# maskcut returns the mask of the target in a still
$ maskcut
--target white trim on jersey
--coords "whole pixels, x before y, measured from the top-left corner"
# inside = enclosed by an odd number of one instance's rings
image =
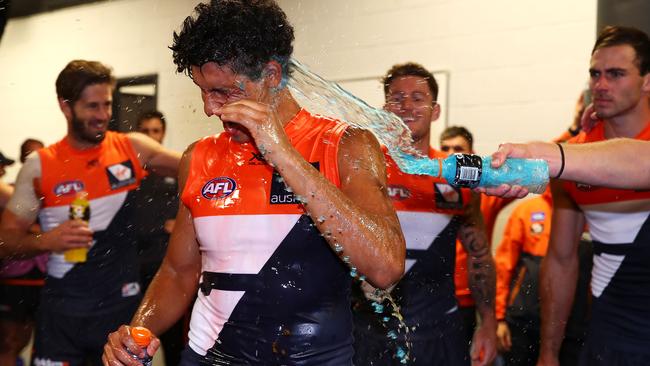
[[[194,225],[203,260],[202,271],[238,274],[257,274],[266,263],[288,234],[294,227],[301,216],[300,214],[268,214],[262,215],[203,216],[194,218]]]
[[[126,199],[128,192],[124,191],[118,193],[90,200],[90,217],[89,226],[92,231],[101,231],[106,230],[119,210],[121,209]],[[69,205],[44,207],[39,213],[39,220],[42,230],[46,232],[51,230],[69,219]],[[74,263],[66,262],[62,253],[51,253],[47,265],[47,273],[55,278],[63,278],[66,273],[74,267]]]
[[[626,256],[622,255],[615,255],[604,253],[598,255],[594,255],[593,260],[592,279],[591,283],[592,293],[594,297],[601,297],[600,296],[608,285],[621,265]]]
[[[229,318],[237,304],[243,296],[246,291],[227,291],[212,289],[208,298],[200,290],[194,305],[190,319],[189,346],[198,354],[205,356],[207,352],[214,344],[223,328],[225,323]]]
[[[194,218],[194,225],[202,256],[202,271],[237,274],[258,274],[301,217],[299,214],[204,216]],[[228,291],[212,289],[209,296],[205,296],[200,290],[193,309],[190,323],[189,342],[191,348],[200,355],[205,355],[214,344],[237,304],[246,291]]]
[[[418,260],[413,259],[409,259],[407,258],[405,262],[405,272],[403,273],[408,273],[412,267],[417,261]]]
[[[121,209],[126,199],[128,192],[125,191],[90,200],[90,217],[89,226],[92,231],[101,231],[106,230],[119,210]],[[69,205],[56,206],[46,207],[41,210],[39,214],[39,220],[43,231],[47,232],[56,227],[61,223],[69,220]]]
[[[589,225],[589,230],[593,240],[599,242],[607,244],[628,244],[633,242],[638,234],[643,224],[647,219],[650,212],[650,200],[633,200],[635,201],[612,202],[607,204],[591,205],[582,205],[581,207]]]
[[[429,212],[399,211],[397,213],[406,242],[406,249],[427,250],[439,234],[447,227],[453,216],[453,215]],[[414,259],[406,259],[405,266],[405,274],[409,271],[416,262]]]
[[[403,233],[405,237],[407,249],[425,250],[428,249],[437,236],[447,227],[453,216],[453,215],[429,212],[398,211],[397,213]]]
[[[629,244],[633,243],[638,235],[641,228],[648,218],[650,211],[650,200],[642,199],[586,205],[581,206],[588,224],[592,240],[608,245]],[[593,255],[593,262],[591,286],[593,296],[597,298],[601,296],[622,264],[626,255],[617,255],[606,253]]]

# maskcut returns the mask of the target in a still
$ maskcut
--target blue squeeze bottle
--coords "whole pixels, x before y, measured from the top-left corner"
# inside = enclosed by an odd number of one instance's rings
[[[441,175],[450,185],[457,187],[473,188],[478,187],[496,187],[502,184],[517,185],[527,188],[529,192],[541,194],[545,189],[549,179],[548,163],[540,159],[526,159],[510,158],[500,167],[496,169],[491,167],[492,158],[469,154],[453,154],[443,160],[418,157],[398,152],[397,162],[401,170],[408,174],[430,175],[436,177]],[[442,174],[439,173],[442,165]]]

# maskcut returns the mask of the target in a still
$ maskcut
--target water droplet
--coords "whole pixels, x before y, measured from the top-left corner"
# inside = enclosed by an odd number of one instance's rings
[[[379,314],[383,313],[384,307],[383,305],[373,301],[371,304],[374,309],[374,312],[378,314]]]
[[[387,333],[387,337],[394,340],[397,339],[397,333],[393,330],[391,330]]]

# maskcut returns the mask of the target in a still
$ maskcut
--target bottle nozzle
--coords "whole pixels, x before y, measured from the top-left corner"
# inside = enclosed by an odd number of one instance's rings
[[[150,344],[152,335],[151,331],[144,327],[131,327],[130,333],[132,337],[138,346],[142,347],[146,347]]]

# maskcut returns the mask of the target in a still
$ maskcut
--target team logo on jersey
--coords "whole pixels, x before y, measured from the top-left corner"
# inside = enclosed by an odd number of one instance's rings
[[[230,196],[237,188],[237,184],[235,180],[229,177],[218,177],[210,180],[204,185],[201,191],[203,197],[209,200],[216,200],[224,198]]]
[[[134,296],[140,293],[140,284],[137,282],[133,282],[129,283],[123,284],[122,289],[122,297],[129,297]]]
[[[83,182],[80,180],[73,180],[71,181],[66,181],[59,183],[55,185],[53,191],[56,196],[62,196],[74,194],[78,192],[83,191],[85,187]]]
[[[283,179],[280,174],[274,170],[271,182],[271,189],[270,193],[269,204],[275,205],[276,204],[300,204],[301,202],[300,198],[291,191],[286,185]],[[319,166],[319,162],[311,162],[312,166],[320,171]]]
[[[463,206],[462,197],[460,188],[455,188],[450,185],[441,183],[434,183],[435,195],[435,202],[437,208],[446,209],[461,209]]]
[[[544,228],[544,227],[543,223],[539,222],[535,222],[531,224],[531,233],[535,234],[539,234],[543,232]]]
[[[531,215],[531,222],[537,222],[544,221],[545,219],[545,212],[533,212]]]
[[[407,199],[411,196],[411,192],[406,187],[398,185],[391,185],[387,187],[388,194],[391,199],[397,201],[401,201]]]
[[[113,190],[121,188],[132,184],[136,182],[136,178],[134,174],[134,170],[132,162],[129,160],[125,160],[125,161],[115,164],[108,166],[106,169],[109,180],[110,185]]]

